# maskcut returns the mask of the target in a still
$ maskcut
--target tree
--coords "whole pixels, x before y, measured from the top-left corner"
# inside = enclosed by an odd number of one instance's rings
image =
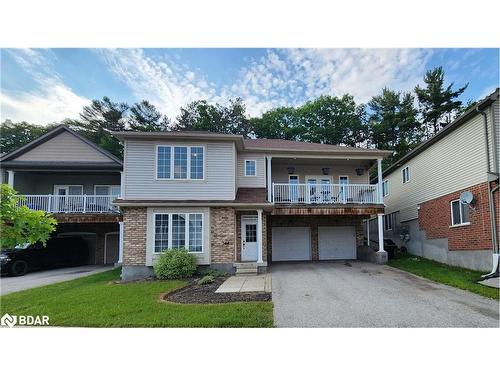
[[[140,131],[167,131],[170,126],[170,122],[168,118],[160,113],[154,105],[145,100],[134,104],[130,109],[130,117],[128,121],[131,130]]]
[[[53,128],[53,126],[45,127],[25,122],[14,123],[9,120],[5,120],[0,126],[0,151],[3,153],[8,153],[30,142],[44,134]]]
[[[180,109],[180,114],[177,118],[173,130],[180,131],[205,131],[228,134],[238,134],[247,137],[251,136],[251,129],[249,120],[246,115],[246,109],[244,104],[240,98],[234,100],[230,100],[228,105],[224,106],[217,104],[213,105],[204,100],[195,101]]]
[[[25,206],[18,205],[19,200],[24,200],[16,196],[17,192],[6,184],[1,184],[0,187],[0,248],[12,248],[19,244],[28,243],[32,244],[38,242],[46,243],[50,235],[56,228],[57,221],[49,214],[43,211],[32,210]]]
[[[251,123],[254,133],[257,138],[296,140],[300,140],[300,136],[302,131],[296,109],[292,107],[281,107],[266,112],[259,118],[252,118]]]
[[[297,109],[298,117],[298,121],[304,133],[300,136],[301,140],[310,142],[354,146],[365,141],[367,137],[367,130],[366,125],[363,120],[365,116],[365,109],[364,105],[357,105],[354,100],[353,96],[346,94],[341,97],[327,96],[322,96],[305,104]]]
[[[125,103],[117,103],[113,102],[106,96],[101,100],[93,100],[89,106],[85,106],[80,116],[80,120],[70,120],[65,123],[80,133],[99,146],[109,151],[118,157],[122,157],[122,147],[118,140],[111,135],[110,131],[122,131],[126,129],[128,119],[127,115],[130,107]]]
[[[393,150],[394,154],[392,158],[388,158],[390,162],[401,157],[417,145],[421,140],[423,136],[422,127],[417,118],[417,110],[414,106],[414,97],[410,93],[396,92],[384,87],[382,94],[373,97],[368,104],[371,113],[369,117],[369,123],[372,142],[377,148],[382,149]]]
[[[415,91],[419,104],[423,122],[427,127],[427,131],[433,134],[451,122],[463,104],[460,100],[456,100],[467,88],[468,84],[454,91],[453,88],[453,82],[445,88],[444,85],[445,75],[442,67],[438,67],[426,72],[424,78],[425,87],[416,86]]]

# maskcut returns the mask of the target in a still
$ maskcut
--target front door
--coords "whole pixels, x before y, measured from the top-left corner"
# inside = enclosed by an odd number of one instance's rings
[[[257,218],[252,216],[243,216],[241,219],[241,261],[257,261],[258,257],[257,240]]]

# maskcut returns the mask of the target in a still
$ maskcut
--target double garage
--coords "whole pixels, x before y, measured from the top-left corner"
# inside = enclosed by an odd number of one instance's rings
[[[271,224],[269,228],[271,241],[270,246],[271,259],[273,262],[282,261],[332,260],[351,260],[357,258],[357,237],[357,232],[359,232],[361,223],[360,219],[338,219],[309,217],[298,220],[292,221],[288,218],[284,219],[274,218],[271,217]]]

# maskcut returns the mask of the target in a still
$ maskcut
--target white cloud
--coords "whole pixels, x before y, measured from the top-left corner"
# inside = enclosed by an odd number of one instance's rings
[[[50,123],[61,121],[67,118],[76,118],[84,106],[89,104],[90,100],[78,95],[70,88],[63,83],[59,75],[53,70],[51,62],[52,52],[45,50],[43,52],[29,49],[6,50],[27,73],[31,75],[38,87],[30,92],[13,92],[2,88],[0,92],[0,117],[2,121],[8,119],[15,122],[22,121],[43,125]]]

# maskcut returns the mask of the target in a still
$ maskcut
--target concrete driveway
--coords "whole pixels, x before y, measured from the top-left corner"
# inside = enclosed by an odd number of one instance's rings
[[[109,266],[95,265],[88,265],[88,266],[54,269],[29,273],[23,276],[14,277],[8,276],[2,276],[0,279],[0,295],[4,295],[10,293],[56,283],[75,279],[97,273],[110,270],[114,267]]]
[[[469,292],[432,282],[393,268],[362,262],[354,261],[347,263],[342,262],[314,263],[289,263],[273,264],[271,268],[275,323],[278,327],[499,327],[499,302]]]

